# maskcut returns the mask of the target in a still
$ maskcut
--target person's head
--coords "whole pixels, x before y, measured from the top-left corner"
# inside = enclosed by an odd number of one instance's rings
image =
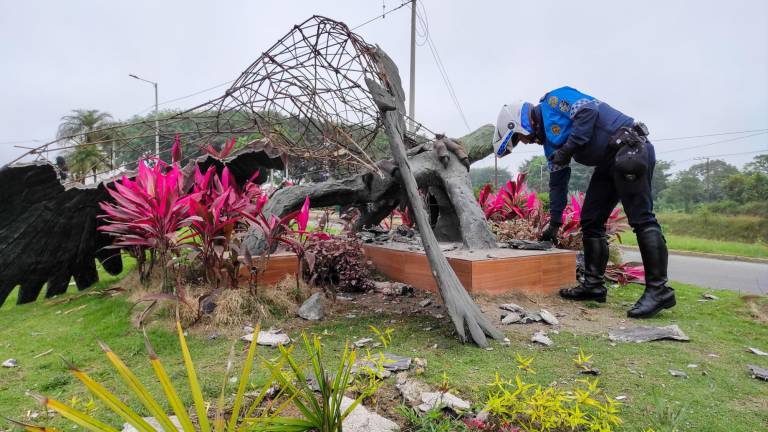
[[[504,105],[501,109],[497,118],[495,131],[493,139],[493,146],[495,154],[500,157],[510,153],[519,142],[526,144],[535,143],[536,137],[534,124],[535,120],[532,114],[533,106],[530,102],[518,101],[513,103]]]

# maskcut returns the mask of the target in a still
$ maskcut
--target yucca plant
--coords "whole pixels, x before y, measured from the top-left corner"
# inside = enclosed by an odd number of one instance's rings
[[[346,344],[335,374],[325,367],[320,340],[316,335],[311,340],[306,334],[302,335],[304,349],[309,358],[309,371],[315,376],[319,389],[319,394],[315,395],[308,381],[309,376],[301,365],[290,354],[290,348],[279,347],[282,355],[279,359],[284,359],[291,372],[290,374],[282,373],[282,364],[273,362],[264,361],[286,395],[301,414],[303,418],[294,418],[278,416],[263,416],[252,420],[254,430],[276,432],[341,432],[344,419],[366,398],[370,396],[376,389],[361,394],[345,408],[342,403],[345,392],[352,383],[352,370],[356,357],[356,351]]]
[[[293,399],[283,397],[283,391],[268,403],[264,401],[270,394],[273,383],[278,382],[278,374],[282,379],[284,362],[290,358],[289,351],[283,350],[279,359],[270,364],[271,375],[248,408],[244,410],[244,396],[256,354],[256,344],[259,327],[254,330],[253,337],[247,353],[229,418],[225,418],[224,396],[233,361],[231,352],[226,368],[223,385],[211,419],[208,415],[208,410],[181,324],[177,321],[176,325],[196,417],[195,422],[190,415],[191,407],[185,406],[162,363],[152,348],[149,340],[145,335],[145,341],[151,365],[167,400],[178,420],[183,432],[238,432],[244,430],[260,430],[254,427],[262,417],[278,415]],[[100,346],[126,386],[156,420],[165,432],[174,432],[178,430],[158,400],[154,398],[118,355],[101,341]],[[123,402],[123,398],[119,397],[72,364],[68,364],[70,372],[85,385],[87,389],[111,411],[140,432],[155,432],[154,427]],[[118,429],[60,401],[39,394],[29,394],[48,408],[57,412],[65,418],[88,430],[96,432],[117,432]],[[55,429],[11,421],[28,431],[40,432],[51,431]],[[258,416],[253,416],[264,402]],[[269,429],[277,431],[294,429]]]

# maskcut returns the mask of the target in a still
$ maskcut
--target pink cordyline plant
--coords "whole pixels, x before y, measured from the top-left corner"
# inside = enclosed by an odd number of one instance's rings
[[[106,214],[101,216],[107,223],[97,228],[114,237],[112,248],[129,248],[138,247],[142,252],[146,249],[155,250],[161,259],[164,279],[164,289],[168,288],[167,265],[168,254],[174,252],[178,246],[177,232],[192,223],[194,218],[189,216],[189,200],[183,190],[183,175],[177,164],[168,165],[157,158],[152,168],[143,160],[138,165],[138,172],[134,180],[124,176],[121,180],[114,183],[114,189],[106,189],[115,202],[101,202],[100,207]]]
[[[197,249],[206,272],[206,279],[217,286],[224,278],[220,270],[223,266],[224,257],[229,248],[232,235],[238,223],[242,221],[244,213],[252,214],[260,211],[266,201],[266,197],[257,185],[249,181],[244,190],[240,188],[226,166],[219,177],[213,165],[203,175],[198,167],[195,171],[193,189],[189,197],[189,215],[192,219],[190,227],[192,232],[181,240],[194,240],[189,245]]]
[[[566,237],[577,235],[579,231],[581,218],[581,214],[585,196],[583,192],[569,196],[569,202],[563,213],[563,226],[561,230],[561,236]],[[620,234],[628,229],[629,225],[626,222],[627,218],[618,206],[611,213],[606,223],[606,233],[609,238],[615,235],[619,241],[621,241]]]

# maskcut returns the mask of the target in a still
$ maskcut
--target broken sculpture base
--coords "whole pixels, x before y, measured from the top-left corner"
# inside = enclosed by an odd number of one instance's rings
[[[560,288],[576,285],[576,252],[568,250],[554,249],[545,251],[506,249],[493,249],[472,251],[458,248],[451,250],[450,244],[441,244],[444,254],[463,285],[470,293],[495,296],[516,292],[543,295],[555,295]],[[378,271],[395,281],[406,283],[420,289],[436,292],[437,287],[424,251],[406,243],[391,242],[384,244],[364,244],[364,251]]]

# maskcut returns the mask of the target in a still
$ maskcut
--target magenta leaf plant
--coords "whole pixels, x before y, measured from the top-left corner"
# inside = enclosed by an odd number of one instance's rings
[[[157,159],[151,168],[144,160],[138,164],[138,172],[134,180],[124,176],[120,181],[114,182],[114,189],[108,187],[108,192],[115,202],[103,202],[99,204],[105,214],[100,217],[107,223],[97,228],[114,237],[113,244],[109,247],[151,249],[160,256],[164,277],[164,289],[168,287],[167,268],[168,254],[176,251],[179,243],[177,233],[184,228],[192,224],[194,217],[189,216],[189,200],[183,190],[183,175],[177,164],[169,165]]]

